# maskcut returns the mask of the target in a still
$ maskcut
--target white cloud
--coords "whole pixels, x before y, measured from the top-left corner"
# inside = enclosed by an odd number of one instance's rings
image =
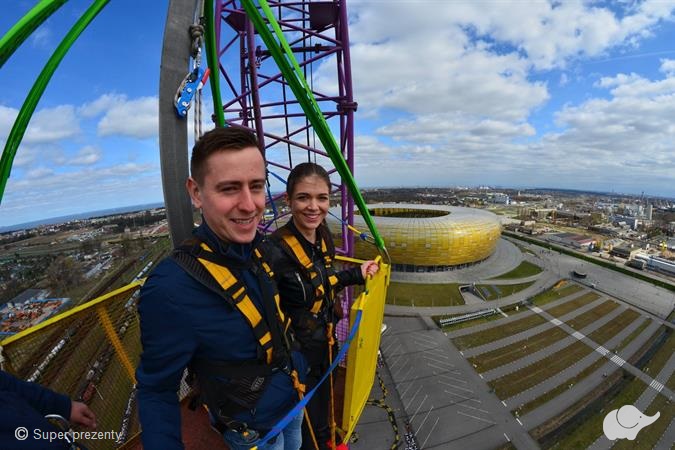
[[[2,204],[0,225],[15,223],[12,217],[24,217],[28,220],[85,211],[91,211],[115,205],[124,205],[129,204],[130,199],[138,204],[161,200],[161,181],[158,165],[125,163],[111,166],[74,171],[56,173],[47,168],[34,169],[32,178],[17,179],[10,177]]]
[[[129,100],[111,106],[98,124],[98,134],[102,136],[119,135],[142,139],[156,137],[158,134],[158,101],[157,97],[142,97],[137,99]]]
[[[125,103],[127,99],[125,95],[113,93],[108,93],[103,95],[91,102],[86,103],[78,108],[78,114],[85,118],[93,118],[107,111],[113,107]]]
[[[47,143],[65,140],[75,137],[81,133],[79,121],[75,113],[75,108],[71,105],[62,105],[52,108],[44,108],[34,113],[30,121],[24,137],[23,142],[27,144],[36,144]]]
[[[88,145],[82,148],[77,154],[77,155],[68,161],[68,164],[75,165],[91,165],[99,161],[102,157],[102,153],[100,149],[96,147]]]
[[[660,71],[664,73],[669,76],[671,76],[675,74],[675,60],[669,59],[662,59],[660,60],[661,62]]]
[[[94,118],[102,115],[97,128],[98,135],[103,137],[116,135],[142,139],[157,137],[158,131],[158,97],[142,97],[130,99],[125,95],[113,93],[107,93],[93,101],[85,104],[78,108],[78,113],[85,118]]]
[[[0,105],[0,139],[5,140],[9,134],[18,114],[18,109],[13,108],[2,105]]]
[[[30,40],[33,46],[37,48],[46,48],[50,47],[53,43],[53,35],[52,30],[45,25],[43,25],[33,32],[30,36]]]
[[[54,172],[51,168],[43,167],[37,167],[39,168],[32,169],[27,172],[26,177],[27,179],[32,180],[40,179],[54,174]]]

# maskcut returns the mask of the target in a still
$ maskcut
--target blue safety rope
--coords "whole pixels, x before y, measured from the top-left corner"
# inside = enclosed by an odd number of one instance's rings
[[[271,185],[269,181],[269,178],[267,176],[267,180],[266,185],[268,198],[272,208],[274,220],[269,222],[264,228],[263,232],[267,232],[270,227],[275,220],[276,222],[277,216],[278,218],[278,213],[271,191]],[[267,174],[271,173],[268,170]]]
[[[315,387],[307,393],[301,401],[267,433],[263,439],[256,444],[256,448],[262,446],[283,431],[283,430],[299,413],[300,415],[307,404],[313,396],[315,392],[328,377],[333,370],[337,367],[344,357],[359,327],[362,315],[362,311],[358,310],[352,327],[350,333],[339,352],[337,356],[331,365]]]
[[[354,232],[358,235],[361,240],[374,244],[374,240],[370,239],[369,240],[370,236],[366,233],[360,231],[354,227],[349,225],[347,221],[342,219],[336,215],[330,212],[330,210],[329,209],[328,214],[329,214],[336,219],[343,225],[347,226],[348,227]]]

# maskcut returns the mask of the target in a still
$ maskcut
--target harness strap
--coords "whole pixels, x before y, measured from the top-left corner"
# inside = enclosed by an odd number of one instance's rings
[[[231,271],[227,267],[216,264],[202,257],[197,257],[198,260],[231,298],[235,307],[241,312],[249,323],[257,340],[265,353],[267,363],[271,364],[273,360],[273,354],[272,335],[260,312],[247,293],[245,285],[233,275]],[[200,246],[203,250],[208,252],[213,253],[206,243],[201,242]]]
[[[326,288],[313,261],[307,254],[304,247],[296,236],[288,228],[281,228],[279,235],[283,244],[282,247],[290,257],[296,260],[305,270],[306,275],[315,290],[315,300],[310,310],[313,314],[317,314],[322,310],[323,303],[326,298]],[[325,266],[328,276],[328,281],[330,288],[335,286],[339,282],[332,265],[332,259],[325,239],[320,237],[321,250]],[[332,299],[333,290],[330,289],[329,295],[329,299]]]

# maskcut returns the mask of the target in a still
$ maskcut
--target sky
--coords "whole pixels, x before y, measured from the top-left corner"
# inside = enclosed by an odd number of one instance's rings
[[[356,117],[356,180],[360,187],[447,186],[548,187],[675,197],[675,1],[604,1],[426,0],[348,0],[354,96],[359,105]],[[159,162],[157,109],[160,57],[168,1],[113,0],[85,31],[61,63],[39,103],[15,159],[0,210],[0,227],[68,214],[163,201]],[[3,146],[28,91],[62,37],[91,3],[83,0],[70,0],[26,40],[0,71],[0,142]],[[3,34],[38,1],[18,0],[4,3],[0,23]]]

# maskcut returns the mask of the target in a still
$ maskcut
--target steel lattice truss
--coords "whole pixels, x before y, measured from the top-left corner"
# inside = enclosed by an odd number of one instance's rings
[[[289,171],[300,162],[312,161],[322,165],[331,173],[334,191],[341,206],[343,223],[352,224],[354,205],[332,164],[274,60],[254,30],[239,1],[227,0],[216,3],[215,28],[218,48],[223,108],[227,125],[241,126],[254,130],[264,145],[272,189],[277,192],[271,199],[278,200],[285,186],[276,179],[286,179]],[[271,6],[324,116],[339,143],[342,154],[353,173],[354,143],[353,119],[357,104],[353,101],[346,5],[344,1],[269,1]],[[347,228],[344,224],[341,253],[353,255],[353,243],[347,237]],[[265,226],[275,228],[274,222],[284,214],[280,210],[275,216],[267,215]]]

